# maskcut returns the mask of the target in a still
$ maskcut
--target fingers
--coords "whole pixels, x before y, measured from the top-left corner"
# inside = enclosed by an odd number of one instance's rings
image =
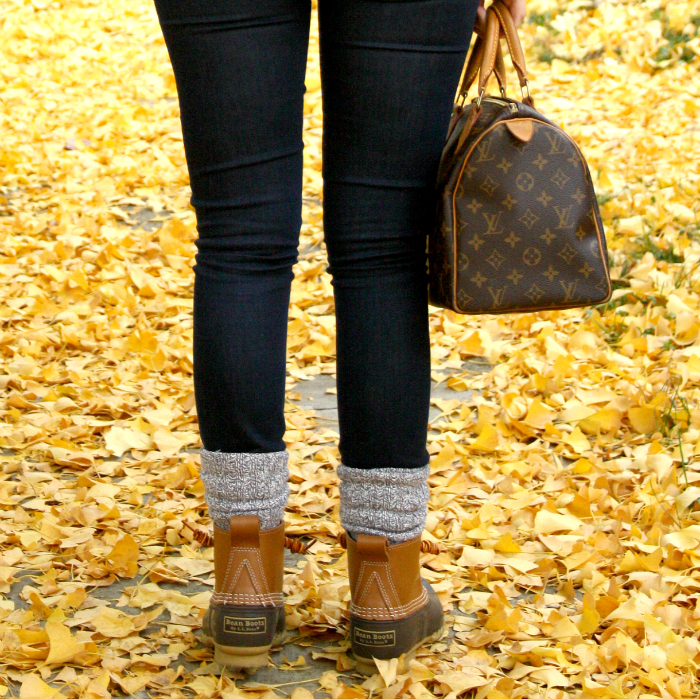
[[[513,18],[515,26],[519,27],[524,20],[526,13],[526,0],[502,0],[503,2],[509,9]]]
[[[483,27],[485,22],[486,16],[484,5],[484,0],[481,0],[477,9],[477,18],[476,22],[477,26],[480,25]]]
[[[507,6],[513,18],[516,28],[522,24],[526,15],[526,0],[502,0],[503,4]],[[484,6],[484,0],[480,0],[479,6],[477,8],[477,32],[483,27],[485,27],[486,13]]]

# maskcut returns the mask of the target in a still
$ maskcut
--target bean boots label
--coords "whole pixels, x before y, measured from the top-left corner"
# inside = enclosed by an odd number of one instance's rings
[[[354,639],[355,643],[366,646],[381,647],[395,646],[395,630],[385,631],[367,630],[354,627]]]
[[[247,618],[243,618],[224,616],[224,632],[241,633],[264,633],[266,630],[266,617]]]

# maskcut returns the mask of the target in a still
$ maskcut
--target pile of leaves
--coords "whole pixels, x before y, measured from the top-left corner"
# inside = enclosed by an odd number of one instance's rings
[[[614,699],[652,697],[679,699],[698,695],[700,653],[700,465],[700,336],[700,2],[696,0],[528,0],[529,15],[522,29],[537,107],[575,138],[591,166],[608,236],[615,290],[609,304],[557,313],[469,317],[431,308],[433,378],[469,395],[433,401],[442,413],[431,425],[432,493],[425,538],[441,543],[442,553],[426,555],[424,571],[448,609],[450,634],[407,664],[391,661],[369,680],[355,675],[344,638],[349,591],[344,550],[338,545],[337,432],[298,404],[300,383],[335,371],[333,299],[322,242],[321,109],[317,26],[314,18],[306,85],[304,223],[290,309],[287,422],[292,494],[287,514],[289,533],[317,539],[303,561],[286,576],[289,628],[301,646],[336,639],[313,656],[330,660],[317,684],[335,699],[430,697]],[[0,432],[0,677],[0,695],[34,699],[63,696],[93,699],[145,691],[152,697],[271,698],[290,691],[242,682],[240,676],[218,676],[196,634],[213,585],[213,553],[194,536],[210,527],[198,473],[198,431],[192,384],[192,305],[195,217],[191,208],[174,79],[154,9],[147,0],[7,0],[0,21]],[[293,699],[310,699],[309,690],[297,687]]]

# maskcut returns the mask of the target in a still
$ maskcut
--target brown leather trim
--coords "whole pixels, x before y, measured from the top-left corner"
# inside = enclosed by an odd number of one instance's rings
[[[371,536],[364,534],[358,534],[356,539],[357,543],[357,548],[363,552],[363,557],[365,562],[370,562],[387,563],[389,559],[387,549],[388,544],[387,539],[383,537]]]
[[[457,252],[456,214],[456,194],[460,187],[462,176],[468,160],[478,143],[497,126],[505,124],[507,120],[502,120],[491,125],[476,139],[465,156],[452,193],[452,214],[453,256]],[[487,314],[491,314],[540,311],[557,310],[580,307],[580,301],[565,305],[559,305],[534,309],[527,307],[510,308],[502,311],[491,311]],[[453,307],[460,313],[468,315],[484,315],[484,313],[474,313],[459,310],[457,299],[457,265],[453,263]],[[605,270],[608,271],[608,262],[605,258],[603,245],[597,217],[594,217],[599,250]],[[587,164],[576,142],[561,129],[556,132],[563,134],[574,146],[576,152],[583,164],[585,173],[587,169]],[[551,129],[556,129],[552,125],[534,117],[523,117],[521,118],[537,122]],[[608,293],[606,298],[598,303],[605,303],[610,297],[612,293],[612,287],[609,275],[605,274],[608,285]]]
[[[534,134],[534,130],[532,122],[532,119],[526,119],[510,119],[505,122],[507,128],[517,139],[523,142],[529,142]]]
[[[457,141],[455,148],[455,153],[459,152],[464,142],[467,138],[473,127],[476,121],[482,113],[482,107],[474,105],[465,123]]]
[[[230,517],[229,526],[231,546],[235,548],[260,548],[260,532],[258,524],[259,520],[257,515],[242,515]]]
[[[284,522],[272,529],[260,531],[258,515],[245,515],[230,518],[230,530],[221,529],[215,525],[214,530],[215,587],[212,599],[213,603],[245,605],[271,605],[283,603],[283,587]]]
[[[422,583],[420,573],[420,561],[421,541],[420,537],[396,544],[388,544],[386,537],[358,535],[357,541],[348,538],[348,572],[351,589],[350,613],[355,616],[378,620],[394,620],[404,618],[428,603],[427,593]]]

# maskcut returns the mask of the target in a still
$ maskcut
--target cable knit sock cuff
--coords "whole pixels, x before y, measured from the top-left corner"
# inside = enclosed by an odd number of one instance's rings
[[[204,484],[206,502],[213,520],[218,527],[228,530],[230,517],[235,515],[252,514],[259,514],[261,530],[273,528],[281,523],[289,495],[288,474],[288,450],[268,453],[235,453],[213,452],[202,448],[200,452],[201,462],[200,477]]]
[[[385,535],[391,544],[415,538],[421,534],[425,526],[429,493],[427,479],[430,473],[430,465],[411,469],[389,468],[363,469],[352,468],[341,464],[338,468],[340,499],[340,517],[342,526],[353,534]]]

